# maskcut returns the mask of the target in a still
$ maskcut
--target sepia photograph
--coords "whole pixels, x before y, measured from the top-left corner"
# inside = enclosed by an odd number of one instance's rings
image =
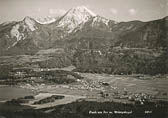
[[[0,0],[0,118],[168,118],[168,0]]]

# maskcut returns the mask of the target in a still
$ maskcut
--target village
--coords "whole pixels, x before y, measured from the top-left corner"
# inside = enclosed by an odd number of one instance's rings
[[[166,89],[158,90],[158,88],[154,89],[154,88],[151,89],[149,84],[146,84],[146,81],[151,81],[156,83],[157,77],[151,76],[143,76],[139,75],[131,76],[115,75],[101,74],[97,74],[73,72],[71,67],[68,68],[60,69],[49,68],[51,69],[45,68],[34,68],[36,69],[24,68],[18,69],[16,68],[11,71],[8,79],[0,81],[2,85],[3,84],[15,86],[30,90],[37,94],[37,96],[43,92],[44,95],[37,99],[31,99],[28,101],[30,106],[37,104],[42,102],[44,104],[35,105],[40,108],[44,108],[46,106],[45,101],[51,102],[53,104],[58,104],[57,99],[54,99],[53,95],[61,95],[63,100],[68,98],[63,96],[71,95],[69,102],[72,100],[78,100],[95,101],[103,102],[108,101],[129,104],[136,104],[143,105],[149,102],[153,102],[159,100],[165,100],[167,94]],[[23,98],[19,98],[11,101],[12,103],[24,100]],[[164,76],[161,81],[165,82],[168,81]],[[162,94],[162,98],[157,98],[157,94]],[[75,95],[79,96],[76,99]],[[166,82],[165,87],[167,87]],[[10,101],[7,102],[10,103]]]

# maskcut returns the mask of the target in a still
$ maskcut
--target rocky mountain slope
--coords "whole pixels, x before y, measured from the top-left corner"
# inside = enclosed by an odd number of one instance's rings
[[[45,28],[40,24],[33,19],[29,17],[27,17],[23,19],[23,21],[8,23],[10,24],[2,25],[0,28],[0,50],[1,54],[22,54],[36,51],[39,49],[44,48],[48,48],[50,43],[50,41],[48,29]]]

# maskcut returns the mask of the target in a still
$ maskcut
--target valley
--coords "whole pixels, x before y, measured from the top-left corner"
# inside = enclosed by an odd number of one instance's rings
[[[32,18],[27,15],[23,20],[0,24],[0,118],[68,118],[96,118],[107,118],[111,117],[120,118],[142,118],[146,117],[153,118],[166,118],[168,114],[168,40],[167,36],[168,32],[168,17],[145,22],[139,21],[118,22],[98,15],[93,12],[84,6],[80,6],[69,9],[64,15],[54,18],[48,17],[45,21]]]
[[[168,77],[167,75],[161,76],[135,75],[121,75],[99,74],[84,73],[74,72],[81,78],[75,78],[71,76],[67,79],[76,79],[70,83],[65,83],[65,80],[62,84],[58,81],[49,81],[42,77],[27,77],[26,80],[28,81],[17,81],[17,83],[13,85],[9,84],[12,89],[15,87],[29,91],[34,94],[27,93],[23,91],[19,91],[21,96],[12,90],[14,93],[7,93],[11,96],[6,96],[10,98],[1,98],[5,97],[5,93],[0,98],[3,99],[0,104],[0,115],[8,118],[12,114],[21,117],[25,117],[25,115],[22,116],[20,112],[24,112],[24,114],[28,114],[26,116],[36,117],[41,117],[40,114],[44,117],[51,117],[58,116],[63,117],[62,114],[66,114],[73,115],[69,117],[71,117],[78,115],[85,117],[97,117],[101,115],[95,115],[89,114],[89,111],[112,111],[110,112],[127,110],[128,111],[132,110],[133,114],[129,115],[124,115],[124,117],[129,117],[134,115],[138,116],[139,111],[141,115],[145,115],[144,108],[153,112],[148,115],[153,117],[155,113],[156,116],[161,115],[165,117],[167,112],[165,111],[159,112],[162,108],[167,109],[167,89]],[[56,78],[52,79],[59,79],[58,76],[62,76],[64,72],[60,68],[58,74],[58,70],[54,70]],[[106,103],[111,104],[115,104],[121,107],[112,108],[107,107]],[[76,111],[74,111],[63,109],[63,107],[71,107]],[[85,111],[82,112],[77,110],[76,108],[79,104],[80,109]],[[11,112],[8,107],[12,109],[11,105],[16,109],[15,111],[11,110]],[[56,95],[58,99],[49,98]],[[86,103],[91,107],[83,107]],[[103,118],[108,116],[106,114],[102,114]],[[5,90],[5,86],[0,88]],[[46,73],[45,71],[41,71],[41,73]],[[125,105],[125,107],[122,107],[119,105]],[[61,110],[61,112],[56,112],[57,110]],[[6,112],[10,112],[11,113],[7,115]],[[95,109],[91,108],[96,105]],[[69,71],[65,73],[73,72],[65,69]],[[33,97],[25,97],[27,96],[35,96]],[[100,107],[98,104],[103,104]],[[158,107],[154,106],[158,104]],[[36,113],[36,116],[32,115]],[[113,114],[114,116],[118,114]],[[50,76],[53,74],[49,74]],[[14,94],[14,96],[10,95]],[[95,103],[98,103],[97,105]]]

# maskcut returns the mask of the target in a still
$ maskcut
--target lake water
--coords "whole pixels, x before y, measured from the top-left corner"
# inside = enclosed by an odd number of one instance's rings
[[[30,90],[22,88],[11,86],[0,86],[0,101],[14,99],[15,98],[22,97],[30,95],[34,95],[35,93]]]

